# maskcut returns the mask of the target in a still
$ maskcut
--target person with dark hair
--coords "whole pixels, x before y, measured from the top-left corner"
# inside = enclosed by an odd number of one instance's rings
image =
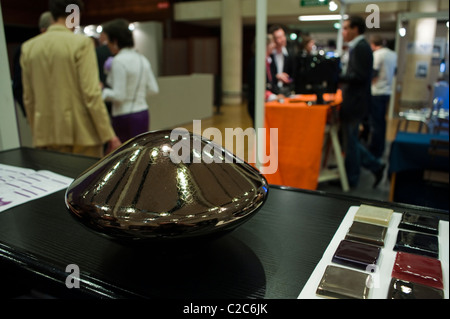
[[[64,9],[70,5],[76,5],[80,9],[84,6],[81,0],[49,0],[49,8],[55,21],[45,32],[29,40],[23,44],[21,58],[23,89],[23,100],[32,133],[34,146],[39,148],[96,157],[101,157],[105,154],[103,146],[107,141],[109,146],[107,152],[114,150],[121,144],[111,125],[105,105],[102,98],[95,52],[92,40],[86,36],[74,34],[66,24],[66,20],[73,13]]]
[[[357,16],[352,16],[344,22],[342,32],[344,41],[347,42],[349,50],[349,58],[345,73],[341,77],[343,101],[340,111],[341,128],[343,135],[343,140],[345,155],[345,164],[349,185],[353,187],[357,186],[360,174],[360,166],[369,169],[374,175],[375,179],[373,187],[376,187],[380,182],[383,176],[385,165],[371,154],[364,146],[360,144],[358,137],[361,122],[368,112],[371,101],[371,86],[373,62],[373,55],[370,46],[364,37],[365,28],[365,20]]]
[[[149,131],[150,121],[149,107],[146,100],[148,95],[159,93],[159,87],[152,70],[151,65],[146,57],[134,50],[134,43],[132,31],[130,31],[128,21],[121,19],[116,19],[103,25],[103,32],[110,50],[114,58],[112,62],[111,69],[107,77],[107,84],[111,87],[103,89],[103,100],[112,102],[112,120],[113,126],[121,140],[125,141],[145,132]]]
[[[374,58],[373,69],[373,75],[371,91],[372,91],[372,103],[369,114],[369,122],[371,129],[371,137],[369,145],[369,150],[375,157],[380,158],[383,156],[385,148],[386,134],[386,115],[392,91],[393,78],[396,72],[397,62],[397,54],[385,46],[383,40],[380,36],[375,34],[370,37],[370,45],[372,49]]]
[[[311,36],[307,35],[303,35],[301,38],[300,46],[299,47],[299,52],[300,56],[303,56],[312,55],[315,50],[315,41]]]
[[[108,86],[106,82],[107,72],[109,72],[108,65],[109,67],[109,60],[112,59],[112,55],[107,45],[104,33],[101,33],[98,40],[100,44],[96,48],[96,53],[99,70],[99,78],[103,89]],[[109,114],[111,114],[112,105],[111,102],[105,102]]]
[[[276,85],[276,79],[273,79],[271,74],[270,65],[272,60],[271,56],[272,52],[275,47],[275,42],[272,34],[266,34],[266,55],[265,59],[266,65],[266,80],[265,101],[271,101],[283,98],[285,98],[285,96],[281,94],[275,94],[273,89]],[[253,126],[255,125],[255,105],[256,77],[255,79],[256,71],[256,58],[257,57],[253,56],[249,63],[248,73],[249,85],[248,108],[248,112],[252,120]]]
[[[271,66],[271,76],[277,80],[277,85],[273,88],[274,94],[282,94],[289,97],[294,86],[295,64],[295,56],[288,52],[287,45],[286,31],[283,25],[276,24],[269,27],[269,33],[273,35],[276,46],[271,56],[272,61]]]
[[[365,19],[360,16],[354,15],[351,16],[350,15],[346,21],[348,22],[348,27],[356,32],[357,32],[358,35],[362,35],[365,33],[366,29],[366,23]]]
[[[56,21],[61,18],[64,18],[65,21],[67,17],[73,13],[67,9],[73,7],[71,6],[76,6],[80,12],[83,11],[84,7],[84,2],[81,0],[49,0],[49,10],[51,13],[54,20]]]

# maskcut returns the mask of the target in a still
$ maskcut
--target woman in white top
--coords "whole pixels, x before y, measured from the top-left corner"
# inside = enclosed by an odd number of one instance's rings
[[[107,44],[111,52],[114,56],[110,72],[107,78],[107,84],[112,88],[104,88],[103,93],[103,100],[112,102],[112,122],[114,130],[120,139],[124,142],[140,134],[148,131],[150,120],[149,109],[146,99],[149,94],[156,94],[160,91],[151,67],[150,62],[141,54],[134,50],[134,42],[132,33],[129,29],[129,23],[123,19],[116,19],[103,25],[103,32],[107,40]]]

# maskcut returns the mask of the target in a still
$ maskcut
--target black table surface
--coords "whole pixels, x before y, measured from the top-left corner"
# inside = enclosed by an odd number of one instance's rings
[[[214,240],[205,240],[168,245],[154,243],[132,246],[114,242],[87,229],[69,214],[64,201],[64,190],[10,209],[0,213],[0,267],[8,269],[8,275],[0,275],[0,281],[13,282],[21,276],[31,280],[36,287],[58,297],[117,298],[212,298],[237,299],[246,298],[293,299],[297,298],[320,259],[350,207],[365,204],[391,208],[398,212],[412,212],[437,216],[448,221],[448,212],[414,206],[351,197],[320,192],[276,187],[271,186],[267,201],[261,210],[249,221],[232,232]],[[97,159],[26,148],[0,152],[0,163],[38,170],[47,170],[74,178],[95,163]],[[80,288],[67,289],[66,281],[71,273],[66,271],[66,266],[76,264],[80,270]],[[0,290],[9,289],[0,283]]]

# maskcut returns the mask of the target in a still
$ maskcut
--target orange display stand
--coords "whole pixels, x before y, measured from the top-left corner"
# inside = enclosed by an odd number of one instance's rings
[[[288,186],[297,188],[314,190],[317,189],[321,167],[322,152],[327,123],[329,121],[331,114],[333,108],[339,107],[342,101],[342,96],[340,90],[335,94],[324,94],[325,105],[308,104],[309,101],[315,101],[315,95],[301,95],[285,99],[281,101],[266,102],[265,107],[266,150],[276,149],[278,156],[278,168],[276,172],[272,174],[264,174],[270,184]],[[270,128],[278,128],[278,138],[274,141],[274,137],[270,135]]]

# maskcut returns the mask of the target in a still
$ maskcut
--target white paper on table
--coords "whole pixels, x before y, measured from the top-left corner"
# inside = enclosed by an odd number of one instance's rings
[[[72,183],[73,179],[45,170],[35,171],[35,170],[0,164],[0,213],[15,206],[37,199],[66,188]]]
[[[380,258],[378,262],[376,271],[373,275],[373,288],[370,289],[369,295],[369,299],[386,299],[387,297],[393,268],[397,251],[393,250],[397,239],[398,227],[403,214],[394,212],[388,227],[385,240],[385,246],[381,249]],[[353,222],[354,218],[359,206],[352,206],[348,211],[318,264],[297,299],[327,299],[316,295],[316,291],[318,286],[327,266],[332,265],[357,271],[356,269],[337,264],[332,262],[332,258],[339,244],[345,237]],[[449,222],[445,221],[440,221],[439,226],[439,259],[442,265],[444,288],[444,298],[449,299]]]

